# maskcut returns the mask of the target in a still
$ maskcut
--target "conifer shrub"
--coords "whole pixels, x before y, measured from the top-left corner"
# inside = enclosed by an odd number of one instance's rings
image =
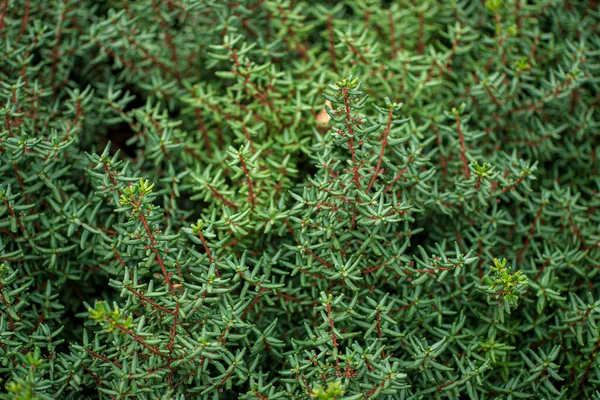
[[[0,369],[1,399],[575,399],[600,399],[600,237],[599,9],[597,1],[541,0],[359,1],[87,0],[4,0],[0,8]]]

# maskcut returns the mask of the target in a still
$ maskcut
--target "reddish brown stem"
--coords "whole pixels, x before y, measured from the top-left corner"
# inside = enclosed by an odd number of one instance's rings
[[[131,287],[129,286],[125,286],[126,290],[127,289],[133,294],[143,303],[147,303],[154,307],[154,308],[169,314],[173,315],[177,315],[177,312],[168,309],[156,303],[150,299],[146,297],[145,296],[144,294],[137,291]]]
[[[337,57],[335,51],[335,43],[333,26],[333,22],[332,15],[328,14],[327,22],[327,26],[329,41],[329,53],[330,53],[332,69],[337,72],[336,61],[337,61]]]
[[[200,109],[195,109],[195,113],[202,136],[205,148],[209,157],[212,157],[212,150],[210,144],[210,142],[207,129],[204,122]]]
[[[393,109],[391,107],[388,113],[388,118],[386,127],[383,133],[383,136],[381,142],[382,145],[377,164],[375,171],[371,180],[366,190],[366,193],[370,191],[379,174],[382,162],[386,147],[387,147],[389,134],[391,129],[393,113]]]
[[[170,279],[170,275],[167,273],[165,265],[163,260],[158,249],[155,247],[158,242],[155,238],[150,228],[147,220],[144,215],[143,210],[140,204],[142,200],[133,200],[132,203],[135,207],[139,208],[139,218],[143,225],[147,235],[150,240],[151,244],[150,246],[152,251],[155,255],[155,259],[159,266],[163,275],[165,281],[168,285],[171,294],[176,294],[173,288],[173,284]]]
[[[2,37],[6,37],[6,32],[4,32],[5,24],[5,19],[7,15],[8,6],[9,4],[9,0],[4,0],[3,6],[2,10],[0,14],[0,31],[2,31]]]
[[[396,35],[395,29],[392,12],[390,10],[388,13],[388,19],[390,28],[390,32],[392,51],[392,59],[396,59],[398,48],[397,50]]]
[[[463,172],[467,179],[471,178],[470,177],[470,171],[468,165],[468,160],[466,156],[466,151],[465,138],[463,133],[462,128],[461,122],[459,114],[456,114],[456,118],[457,130],[458,135],[461,149],[460,152],[460,158],[463,163]]]
[[[549,264],[551,260],[551,257],[549,257],[539,270],[535,276],[534,279],[534,281],[537,281],[539,277],[547,267]]]
[[[254,209],[256,203],[254,191],[254,186],[251,178],[249,169],[248,168],[245,160],[243,156],[240,153],[239,157],[239,160],[241,164],[248,188],[248,200],[251,204],[251,208]]]
[[[25,3],[23,20],[22,21],[22,25],[20,29],[19,35],[17,39],[17,43],[19,43],[20,42],[22,37],[25,32],[26,28],[28,24],[30,12],[30,0],[26,0]],[[5,2],[8,3],[8,1]]]
[[[524,253],[527,248],[534,231],[537,223],[541,215],[546,203],[542,203],[533,221],[526,238],[523,247],[519,252],[516,259],[518,261],[516,262],[520,262]]]

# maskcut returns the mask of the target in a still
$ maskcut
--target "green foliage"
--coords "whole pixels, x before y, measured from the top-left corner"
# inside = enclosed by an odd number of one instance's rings
[[[520,0],[456,1],[307,1],[85,0],[7,0],[0,7],[0,367],[1,399],[218,399],[518,399],[600,399],[600,329],[600,195],[599,98],[600,12],[597,1]]]
[[[328,383],[327,389],[325,390],[320,386],[312,392],[311,397],[316,399],[323,400],[335,400],[340,398],[344,393],[341,386],[341,382],[335,381],[337,382],[332,382]]]
[[[516,306],[520,295],[525,285],[527,285],[528,281],[526,276],[522,275],[522,271],[518,271],[514,274],[510,274],[511,268],[506,266],[507,259],[503,259],[501,262],[494,258],[494,264],[491,268],[492,276],[488,275],[484,276],[483,279],[487,286],[484,290],[494,296],[496,301],[502,299],[503,301],[498,305],[504,305],[506,310],[510,313],[510,306],[512,305]]]

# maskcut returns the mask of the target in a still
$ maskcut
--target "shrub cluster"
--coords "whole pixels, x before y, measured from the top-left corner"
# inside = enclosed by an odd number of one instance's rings
[[[600,278],[600,125],[598,121],[600,63],[599,4],[592,0],[404,0],[310,1],[284,0],[5,0],[0,7],[0,364],[1,399],[433,399],[600,399]]]

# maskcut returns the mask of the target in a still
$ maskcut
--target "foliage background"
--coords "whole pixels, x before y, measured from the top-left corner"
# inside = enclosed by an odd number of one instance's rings
[[[374,398],[599,398],[598,271],[600,267],[598,148],[598,4],[594,1],[357,1],[347,2],[146,0],[142,1],[5,0],[0,7],[2,105],[0,139],[1,378],[6,398]],[[331,102],[327,127],[315,120],[325,106],[324,93]]]

